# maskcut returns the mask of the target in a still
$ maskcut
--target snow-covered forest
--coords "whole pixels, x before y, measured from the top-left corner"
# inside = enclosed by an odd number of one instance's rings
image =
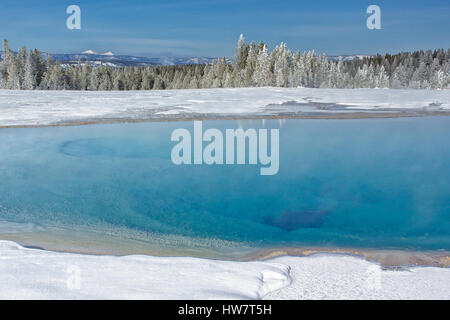
[[[331,61],[324,55],[316,55],[314,51],[302,52],[292,52],[283,42],[270,52],[264,42],[246,44],[244,37],[240,35],[235,56],[231,65],[224,57],[211,64],[195,65],[128,67],[94,66],[87,62],[80,61],[78,65],[66,66],[50,57],[45,60],[37,49],[29,52],[25,46],[16,55],[9,47],[5,39],[3,59],[0,63],[0,88],[18,90],[140,90],[251,87],[273,86],[280,87],[343,88],[403,88],[426,89],[450,89],[450,49],[441,49],[406,53],[380,55],[347,61]]]

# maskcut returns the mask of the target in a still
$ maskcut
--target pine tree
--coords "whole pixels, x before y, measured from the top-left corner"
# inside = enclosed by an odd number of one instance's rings
[[[234,87],[233,86],[233,79],[232,75],[231,68],[227,65],[225,72],[224,81],[223,87],[228,88]]]
[[[90,63],[88,60],[83,63],[80,76],[80,89],[82,90],[86,90],[89,88],[90,84],[90,78],[91,68]]]
[[[276,86],[281,87],[287,87],[288,85],[289,63],[289,59],[288,54],[285,43],[281,43],[280,47],[278,49],[275,58],[274,56],[275,61],[274,66],[274,73]]]
[[[272,77],[270,56],[269,56],[267,47],[268,46],[264,45],[262,50],[259,54],[257,58],[256,66],[255,71],[253,75],[253,79],[254,83],[258,86],[272,86]]]
[[[7,80],[7,88],[10,89],[15,90],[19,90],[21,89],[20,82],[20,74],[18,69],[17,66],[16,60],[14,56],[10,56],[8,59],[7,70],[7,75],[8,73]]]
[[[62,71],[61,65],[59,61],[57,61],[54,65],[50,67],[49,73],[49,78],[48,83],[50,91],[51,90],[61,90],[66,89],[64,78],[64,74]]]
[[[318,88],[323,87],[327,87],[328,77],[329,79],[328,74],[330,69],[327,58],[324,54],[321,54],[317,60],[317,63],[314,74],[314,87]]]
[[[124,90],[125,85],[124,87],[123,74],[119,71],[118,71],[115,76],[113,82],[113,90],[119,91]]]
[[[24,69],[24,79],[23,83],[22,88],[26,90],[34,90],[37,86],[36,76],[37,72],[35,63],[35,59],[33,59],[33,52],[29,51],[26,57],[26,59]]]
[[[146,68],[144,71],[142,83],[141,89],[144,90],[151,90],[152,88],[152,83],[151,74],[149,68]]]
[[[36,49],[35,48],[31,56],[32,60],[32,65],[34,66],[34,70],[35,74],[34,76],[36,83],[36,88],[38,88],[39,87],[43,77],[46,70],[46,64],[44,60],[41,56],[41,53]]]
[[[245,87],[252,87],[255,85],[253,77],[254,72],[256,67],[258,54],[258,50],[254,42],[252,42],[249,47],[249,49],[245,67],[243,71],[241,72],[242,84]]]
[[[427,68],[425,61],[422,61],[417,69],[414,73],[412,79],[413,83],[414,81],[413,87],[418,88],[426,88],[428,85],[428,81],[429,76]]]
[[[27,49],[26,47],[22,47],[19,51],[16,58],[16,65],[17,71],[19,78],[20,87],[21,89],[25,89],[24,85],[25,79],[25,66],[27,58]]]
[[[389,78],[385,70],[384,65],[382,65],[377,72],[375,79],[375,87],[378,88],[389,88],[390,83],[389,82]]]
[[[241,34],[238,43],[235,56],[233,63],[233,69],[238,73],[245,68],[249,47],[245,43],[245,39],[243,34]]]
[[[234,60],[230,65],[225,58],[217,59],[208,64],[196,65],[141,67],[108,67],[92,64],[88,61],[80,61],[77,65],[63,66],[49,55],[45,58],[37,49],[29,51],[24,47],[15,55],[4,40],[4,53],[0,63],[0,89],[23,89],[32,90],[37,88],[45,90],[154,90],[196,88],[248,87],[259,86],[352,88],[399,88],[448,89],[450,85],[450,49],[444,49],[400,53],[393,55],[388,54],[347,61],[340,59],[336,62],[328,60],[325,55],[316,56],[315,51],[303,52],[293,52],[287,49],[286,44],[282,43],[270,52],[262,41],[257,45],[253,42],[247,45],[242,34],[239,39]]]

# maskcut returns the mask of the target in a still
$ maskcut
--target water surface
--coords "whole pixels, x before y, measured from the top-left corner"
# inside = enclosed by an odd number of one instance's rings
[[[450,117],[416,118],[333,120],[239,121],[204,121],[204,128],[232,129],[239,128],[280,128],[280,170],[276,176],[261,176],[257,165],[207,165],[175,166],[169,157],[174,143],[170,141],[171,132],[177,128],[193,129],[193,122],[164,122],[0,130],[0,220],[37,225],[42,230],[56,226],[68,233],[88,228],[115,236],[137,238],[145,242],[158,234],[158,239],[176,237],[180,246],[194,246],[196,240],[212,241],[219,247],[229,241],[263,247],[290,245],[313,246],[450,250]]]

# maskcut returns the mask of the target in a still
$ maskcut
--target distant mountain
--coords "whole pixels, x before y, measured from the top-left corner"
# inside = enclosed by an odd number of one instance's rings
[[[64,64],[75,64],[79,61],[89,61],[92,63],[98,64],[103,63],[104,65],[117,66],[148,66],[165,65],[163,66],[172,65],[195,64],[202,64],[209,63],[216,59],[215,57],[174,57],[170,56],[148,57],[139,57],[127,55],[115,55],[111,52],[103,53],[97,53],[91,50],[87,50],[80,54],[52,54],[53,58]]]
[[[77,54],[51,54],[54,60],[60,61],[64,66],[76,64],[80,61],[82,62],[89,61],[91,64],[98,65],[102,64],[106,66],[159,66],[157,65],[165,66],[172,65],[195,64],[203,64],[210,63],[218,58],[214,57],[182,57],[170,56],[148,57],[141,57],[126,55],[116,55],[112,52],[98,53],[92,50],[88,50]],[[340,56],[327,56],[328,59],[332,61],[337,61],[341,56],[344,61],[350,61],[358,59],[362,59],[365,57],[371,57],[368,55],[342,55]],[[42,58],[47,59],[49,55],[48,53],[42,53]],[[0,52],[0,57],[3,57],[3,52]],[[230,59],[226,59],[229,63],[233,60]]]
[[[83,62],[88,61],[93,64],[99,65],[102,64],[108,66],[156,66],[161,65],[165,66],[170,65],[197,64],[202,64],[209,63],[218,58],[212,57],[192,57],[180,56],[182,57],[171,56],[141,57],[126,55],[116,55],[112,52],[98,53],[92,50],[87,50],[83,52],[75,54],[51,54],[54,60],[60,61],[64,65],[71,65],[76,64],[80,61]],[[40,55],[46,60],[50,54],[44,52]],[[3,52],[0,52],[0,57],[3,57]],[[230,62],[232,60],[226,59]]]
[[[330,55],[326,57],[328,58],[327,59],[331,61],[338,61],[341,57],[343,61],[346,61],[361,60],[364,58],[372,57],[372,55]]]

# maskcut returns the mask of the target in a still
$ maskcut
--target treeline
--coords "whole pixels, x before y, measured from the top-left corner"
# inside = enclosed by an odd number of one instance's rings
[[[291,52],[284,43],[276,47],[270,52],[264,42],[246,44],[244,38],[241,34],[233,61],[230,65],[224,57],[210,64],[196,65],[129,67],[95,66],[88,62],[80,62],[76,65],[66,66],[50,57],[44,60],[38,50],[29,51],[24,47],[16,55],[11,51],[5,39],[3,58],[0,63],[0,88],[19,90],[139,90],[247,87],[274,86],[283,87],[342,88],[405,88],[428,89],[450,89],[450,49],[445,50],[441,49],[391,55],[380,55],[347,61],[329,61],[325,55],[316,55],[314,51],[304,52]]]

